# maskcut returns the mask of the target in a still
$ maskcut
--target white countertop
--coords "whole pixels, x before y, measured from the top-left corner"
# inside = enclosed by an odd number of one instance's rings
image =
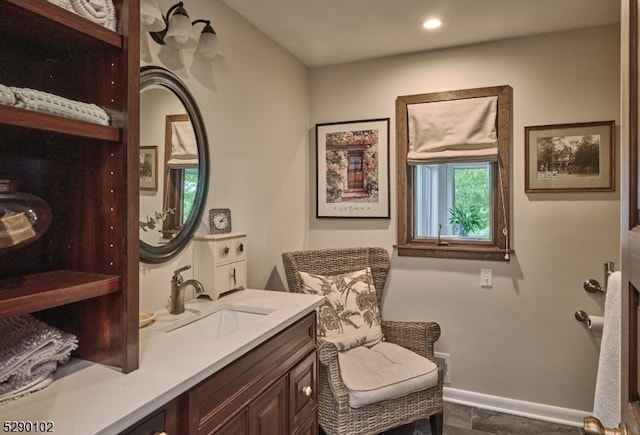
[[[276,334],[291,325],[322,304],[323,297],[262,290],[243,290],[227,295],[215,302],[199,300],[186,305],[188,311],[179,315],[168,314],[165,310],[158,312],[154,323],[140,330],[140,369],[124,375],[116,368],[74,359],[59,367],[54,375],[55,381],[44,389],[0,407],[0,421],[53,421],[55,433],[68,435],[115,434],[127,428]],[[259,308],[268,313],[264,318],[225,337],[212,341],[204,336],[167,333],[160,331],[175,321],[186,322],[193,318],[219,309],[221,305]]]

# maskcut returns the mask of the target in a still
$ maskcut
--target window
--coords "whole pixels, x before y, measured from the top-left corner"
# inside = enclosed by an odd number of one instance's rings
[[[493,169],[489,162],[471,163],[449,163],[418,165],[414,167],[415,204],[414,221],[416,238],[465,238],[471,240],[488,240],[492,239],[491,222],[491,200],[492,190],[491,176]]]
[[[397,198],[398,222],[398,255],[494,260],[508,260],[510,227],[509,174],[511,137],[511,87],[495,87],[398,97],[396,104],[397,136],[398,192]]]
[[[186,168],[184,170],[182,188],[183,195],[182,200],[182,220],[181,224],[184,225],[193,208],[198,185],[198,168]]]

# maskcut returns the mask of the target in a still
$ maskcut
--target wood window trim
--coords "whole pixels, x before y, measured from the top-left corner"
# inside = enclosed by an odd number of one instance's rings
[[[165,122],[165,151],[164,156],[165,180],[163,204],[163,210],[174,208],[174,213],[169,213],[163,223],[162,235],[164,239],[171,239],[182,229],[182,207],[180,206],[183,196],[183,190],[182,186],[183,174],[183,170],[172,170],[167,163],[171,160],[173,131],[172,126],[174,122],[183,122],[190,121],[189,114],[177,114],[175,115],[166,115]]]
[[[510,200],[511,194],[511,177],[510,173],[511,161],[512,126],[512,88],[506,85],[500,86],[401,96],[396,99],[396,150],[397,180],[397,242],[396,247],[399,256],[429,257],[499,261],[509,261],[510,256],[504,254],[512,252],[509,240],[511,232]],[[419,239],[414,237],[413,212],[413,168],[407,164],[408,140],[408,124],[407,105],[415,104],[482,97],[497,96],[498,100],[497,118],[498,158],[499,171],[495,171],[495,177],[501,177],[494,184],[497,188],[493,189],[492,205],[495,215],[493,226],[494,241],[488,242],[457,240],[447,240],[449,245],[439,245],[432,239]],[[504,234],[505,226],[508,231]]]

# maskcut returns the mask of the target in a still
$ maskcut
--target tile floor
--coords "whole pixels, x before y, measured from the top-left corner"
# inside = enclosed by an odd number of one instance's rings
[[[444,421],[444,435],[579,435],[583,433],[581,428],[568,426],[516,416],[445,402]],[[383,433],[383,435],[431,435],[428,419],[416,423],[404,426]]]

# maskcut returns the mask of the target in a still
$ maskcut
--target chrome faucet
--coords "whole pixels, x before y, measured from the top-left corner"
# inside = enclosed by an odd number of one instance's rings
[[[175,271],[171,281],[171,290],[169,312],[171,314],[180,314],[185,311],[184,302],[184,288],[190,285],[194,287],[196,293],[204,293],[204,287],[200,282],[194,279],[184,280],[180,274],[184,271],[190,269],[192,265],[187,265]]]

